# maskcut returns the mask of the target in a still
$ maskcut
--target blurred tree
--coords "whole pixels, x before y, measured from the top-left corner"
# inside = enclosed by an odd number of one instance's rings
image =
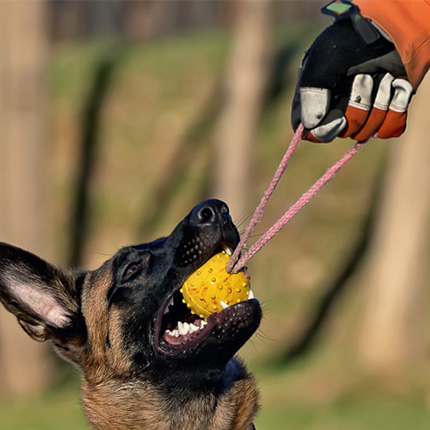
[[[428,140],[430,133],[430,124],[428,120],[428,102],[430,95],[430,78],[426,77],[411,105],[407,133],[393,145],[382,201],[368,260],[368,271],[364,281],[368,287],[359,351],[361,360],[370,370],[379,373],[388,372],[397,373],[417,365],[424,359],[424,341],[422,321],[419,315],[424,315],[422,289],[424,271],[426,267],[425,252],[429,237],[430,193],[430,146]]]
[[[42,227],[48,223],[43,214],[44,204],[43,188],[47,154],[46,141],[46,79],[48,46],[47,29],[47,5],[45,1],[25,2],[6,1],[0,3],[0,126],[1,130],[0,179],[0,240],[13,243],[42,255],[46,254],[46,232]],[[30,339],[19,326],[14,318],[1,307],[0,312],[0,392],[7,393],[25,393],[38,390],[46,385],[52,372],[48,367],[50,361],[47,354],[47,349]]]
[[[233,216],[237,218],[247,213],[251,193],[253,148],[257,133],[259,120],[270,70],[271,46],[270,42],[271,0],[244,0],[236,4],[237,9],[233,30],[234,34],[232,48],[226,71],[224,93],[225,98],[220,119],[219,130],[217,137],[215,171],[215,195],[225,200],[230,206]]]
[[[72,206],[71,217],[69,267],[82,267],[85,242],[88,235],[90,192],[90,185],[96,165],[96,161],[98,157],[101,111],[112,84],[112,76],[122,56],[127,50],[120,44],[118,48],[111,46],[102,58],[95,68],[90,90],[84,105],[82,115],[81,136],[79,144],[80,148],[79,162],[76,168],[77,174],[76,185],[74,189],[74,201]]]
[[[144,0],[145,1],[133,2],[124,2],[122,6],[123,28],[128,39],[143,39],[145,40],[152,37],[159,32],[163,22],[170,22],[172,18],[172,13],[177,2],[159,2]]]

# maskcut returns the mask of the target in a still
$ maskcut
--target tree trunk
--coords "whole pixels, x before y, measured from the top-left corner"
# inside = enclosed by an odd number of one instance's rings
[[[0,240],[20,246],[42,255],[46,253],[47,238],[43,226],[48,223],[43,215],[44,203],[43,189],[46,158],[46,99],[47,35],[47,3],[43,1],[1,1],[0,6],[0,121],[1,135],[0,152]],[[0,393],[24,393],[36,391],[45,386],[48,380],[48,368],[47,349],[30,339],[21,329],[14,318],[1,307],[0,314]]]
[[[225,101],[221,115],[216,147],[215,180],[215,194],[229,204],[234,218],[242,217],[249,212],[248,204],[251,196],[253,147],[255,142],[269,69],[270,47],[270,0],[245,0],[238,3],[238,12],[234,26],[234,33],[232,50],[227,67],[225,79]]]
[[[369,258],[369,266],[365,282],[368,288],[366,306],[364,311],[359,353],[362,361],[369,370],[378,373],[396,373],[418,363],[424,358],[422,322],[419,318],[422,300],[421,287],[426,266],[425,251],[428,241],[428,233],[430,209],[430,143],[427,138],[430,134],[430,123],[428,119],[428,102],[430,95],[430,78],[426,78],[411,104],[408,128],[404,137],[395,142],[391,151],[383,198]]]

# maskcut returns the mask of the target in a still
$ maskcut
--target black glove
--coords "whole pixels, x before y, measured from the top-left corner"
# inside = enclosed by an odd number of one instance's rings
[[[295,130],[301,122],[306,130],[304,138],[316,142],[328,142],[337,137],[351,137],[359,141],[365,141],[377,133],[377,137],[386,138],[398,136],[403,133],[406,126],[406,112],[413,90],[412,85],[406,80],[406,72],[400,57],[393,44],[386,38],[366,19],[359,15],[357,7],[352,5],[355,9],[355,13],[339,19],[319,35],[304,57],[298,76],[292,108],[292,125]]]

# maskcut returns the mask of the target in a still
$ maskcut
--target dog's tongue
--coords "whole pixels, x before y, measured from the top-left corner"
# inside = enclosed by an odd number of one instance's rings
[[[191,311],[203,318],[207,318],[213,313],[221,311],[225,308],[234,304],[247,300],[250,293],[250,286],[249,277],[245,270],[241,271],[236,274],[231,274],[226,271],[226,265],[231,257],[223,251],[214,256],[210,259],[187,279],[180,291],[184,298],[184,302]]]

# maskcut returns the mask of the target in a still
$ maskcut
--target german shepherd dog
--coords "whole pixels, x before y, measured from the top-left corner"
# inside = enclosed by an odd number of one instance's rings
[[[26,251],[8,244],[0,243],[0,299],[6,309],[16,316],[21,327],[36,341],[50,340],[61,357],[76,364],[82,371],[81,391],[83,407],[92,429],[107,430],[251,430],[258,406],[258,398],[255,382],[235,354],[257,329],[261,318],[261,309],[257,299],[250,299],[213,314],[205,321],[192,314],[183,303],[179,290],[186,279],[207,260],[222,250],[231,251],[238,244],[239,234],[230,217],[228,208],[223,202],[213,199],[199,204],[177,226],[170,235],[152,242],[123,248],[95,271],[72,271],[57,267]],[[178,337],[170,335],[178,328],[179,322],[184,323]]]

